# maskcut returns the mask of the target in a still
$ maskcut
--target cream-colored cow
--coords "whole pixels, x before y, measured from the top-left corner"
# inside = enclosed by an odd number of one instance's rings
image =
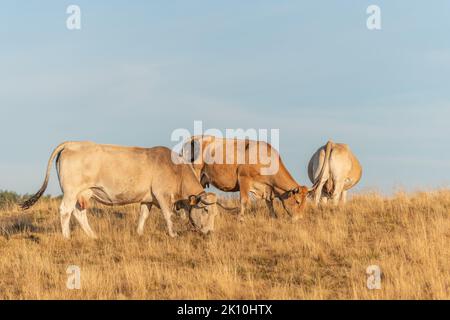
[[[21,205],[23,209],[27,209],[34,205],[43,194],[47,186],[52,163],[55,158],[57,171],[61,188],[64,194],[60,209],[60,214],[63,237],[70,238],[69,222],[73,212],[85,233],[91,237],[96,237],[87,220],[86,209],[90,198],[106,205],[122,205],[134,203],[140,203],[141,209],[137,232],[142,235],[145,222],[153,204],[160,208],[166,221],[169,235],[175,238],[176,234],[172,229],[171,217],[175,209],[184,209],[188,212],[191,223],[201,232],[208,233],[214,229],[214,220],[217,210],[215,205],[217,201],[215,193],[206,193],[197,179],[191,166],[178,157],[169,149],[164,147],[144,148],[97,144],[92,142],[66,142],[58,146],[53,152],[49,160],[44,183],[39,191]],[[179,159],[176,164],[173,159]]]
[[[359,182],[362,174],[362,169],[358,160],[351,151],[348,145],[334,142],[328,140],[327,144],[319,148],[314,154],[309,162],[308,169],[308,175],[311,181],[314,185],[311,192],[313,195],[316,206],[321,199],[324,203],[330,197],[335,205],[339,204],[339,199],[342,203],[346,202],[347,191]]]

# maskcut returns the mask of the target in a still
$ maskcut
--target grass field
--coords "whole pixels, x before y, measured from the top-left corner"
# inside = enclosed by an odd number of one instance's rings
[[[291,222],[278,205],[279,219],[270,219],[264,205],[256,201],[243,223],[239,223],[233,215],[223,211],[217,218],[216,231],[212,236],[204,236],[189,231],[188,223],[180,218],[173,218],[180,237],[173,239],[169,237],[160,211],[154,208],[147,222],[144,236],[140,237],[135,233],[139,209],[135,206],[109,208],[96,205],[88,214],[90,223],[99,236],[98,241],[87,238],[76,222],[72,222],[72,240],[64,240],[61,234],[58,212],[59,200],[46,198],[24,214],[13,205],[0,210],[0,299],[260,299],[450,299],[450,190],[408,194],[398,193],[390,199],[371,193],[355,195],[345,207],[316,209],[309,205],[301,221]],[[66,270],[70,264],[81,267],[81,290],[66,289]],[[369,265],[378,265],[381,269],[381,290],[369,290],[366,285],[367,278],[366,269]]]

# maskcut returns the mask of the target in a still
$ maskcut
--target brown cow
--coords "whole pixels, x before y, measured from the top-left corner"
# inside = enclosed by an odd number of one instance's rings
[[[285,167],[277,151],[268,143],[260,141],[235,139],[225,139],[212,136],[194,136],[183,145],[182,155],[186,160],[191,162],[198,178],[204,188],[209,184],[225,192],[240,192],[240,200],[241,206],[238,219],[243,220],[243,214],[249,203],[249,193],[265,200],[271,216],[277,217],[273,206],[273,201],[276,197],[281,200],[284,208],[294,220],[298,219],[305,205],[308,192],[307,188],[298,184]]]

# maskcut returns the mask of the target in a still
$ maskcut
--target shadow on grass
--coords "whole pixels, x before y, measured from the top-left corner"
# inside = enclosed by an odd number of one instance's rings
[[[42,232],[46,231],[45,228],[36,226],[31,215],[32,214],[28,215],[19,216],[0,218],[0,235],[8,239],[12,236],[18,234],[26,234],[38,232]]]
[[[127,215],[126,213],[119,211],[113,211],[110,209],[106,209],[97,207],[93,207],[88,209],[89,213],[90,214],[97,218],[103,218],[112,217],[118,219],[124,219]]]

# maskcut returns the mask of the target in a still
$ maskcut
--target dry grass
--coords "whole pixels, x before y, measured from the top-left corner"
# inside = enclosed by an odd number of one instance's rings
[[[294,223],[284,215],[277,219],[270,219],[265,207],[256,202],[244,223],[238,223],[235,218],[224,212],[217,219],[216,233],[209,238],[188,231],[186,222],[178,218],[175,224],[181,232],[179,238],[171,239],[166,234],[166,228],[159,211],[154,208],[146,226],[145,236],[139,238],[135,232],[138,215],[138,206],[109,208],[99,207],[89,213],[90,223],[99,235],[99,240],[89,240],[74,221],[73,228],[72,240],[67,241],[62,238],[57,210],[58,200],[43,200],[27,213],[22,213],[13,208],[0,211],[0,299],[11,299],[228,299],[450,299],[450,190],[398,195],[389,200],[376,194],[358,194],[343,208],[307,209],[304,219]],[[375,264],[382,268],[382,289],[369,291],[366,286],[366,267]],[[82,290],[68,290],[66,268],[70,265],[81,266]]]

